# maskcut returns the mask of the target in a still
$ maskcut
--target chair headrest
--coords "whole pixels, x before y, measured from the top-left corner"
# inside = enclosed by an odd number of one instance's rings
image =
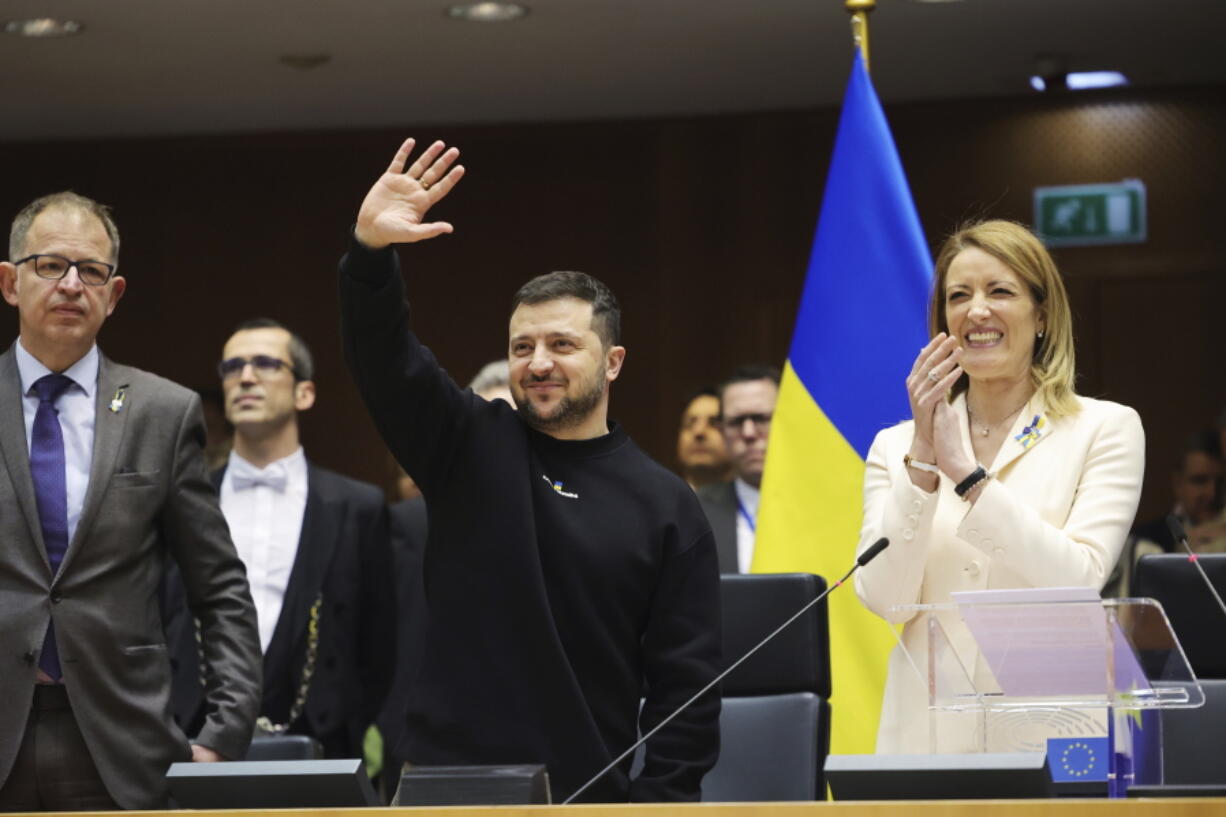
[[[826,601],[822,601],[790,625],[723,681],[723,695],[758,695],[810,691],[828,699],[831,689]],[[721,576],[724,662],[726,667],[740,657],[825,589],[826,583],[822,577],[806,573],[782,574],[726,574]]]

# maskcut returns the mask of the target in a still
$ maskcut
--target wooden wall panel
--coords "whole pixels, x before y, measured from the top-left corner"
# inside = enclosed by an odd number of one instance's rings
[[[334,267],[362,194],[406,133],[460,144],[469,176],[436,215],[454,222],[457,233],[403,251],[419,333],[461,383],[504,350],[507,304],[516,287],[530,276],[553,269],[583,269],[608,281],[623,302],[627,368],[614,390],[613,413],[648,451],[671,466],[677,418],[685,395],[744,361],[782,362],[788,346],[836,127],[837,110],[666,120],[172,138],[0,145],[0,217],[8,219],[26,200],[68,187],[114,205],[123,235],[122,269],[130,289],[100,339],[107,354],[199,388],[216,386],[212,366],[232,325],[255,314],[275,316],[301,330],[319,358],[320,401],[303,422],[309,454],[320,463],[376,482],[386,479],[379,443],[343,368],[337,337]],[[1226,401],[1215,330],[1226,277],[1226,156],[1215,146],[1226,137],[1226,93],[1210,88],[905,105],[887,108],[926,232],[934,245],[962,219],[987,215],[1030,221],[1033,186],[1140,178],[1149,186],[1150,240],[1141,246],[1061,250],[1056,256],[1068,278],[1077,324],[1082,391],[1136,405],[1149,431],[1150,468],[1142,515],[1159,514],[1167,505],[1171,451],[1187,429],[1207,424]],[[15,315],[0,312],[0,338],[16,335]]]

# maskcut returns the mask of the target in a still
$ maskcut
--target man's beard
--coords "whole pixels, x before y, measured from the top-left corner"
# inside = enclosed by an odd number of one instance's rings
[[[530,427],[545,433],[560,431],[582,424],[595,410],[604,394],[605,384],[605,367],[601,366],[597,372],[590,389],[574,397],[563,396],[550,416],[545,418],[539,414],[535,405],[526,395],[522,401],[517,402],[517,413]]]

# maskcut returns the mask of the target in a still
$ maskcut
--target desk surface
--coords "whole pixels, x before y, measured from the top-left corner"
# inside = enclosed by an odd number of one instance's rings
[[[965,800],[872,802],[652,804],[608,805],[392,808],[356,809],[110,812],[80,812],[78,817],[131,817],[142,814],[157,817],[282,817],[288,814],[309,814],[315,817],[628,817],[642,815],[646,817],[1220,817],[1226,817],[1226,798],[1168,798],[1108,800],[1070,798],[1055,800]]]

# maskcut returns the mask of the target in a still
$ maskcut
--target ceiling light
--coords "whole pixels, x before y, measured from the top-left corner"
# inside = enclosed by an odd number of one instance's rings
[[[1031,87],[1038,92],[1066,90],[1072,91],[1127,86],[1131,84],[1126,76],[1116,71],[1092,71],[1085,72],[1051,73],[1043,76],[1033,75],[1029,80]]]
[[[1071,72],[1066,75],[1066,85],[1071,90],[1078,90],[1113,87],[1126,86],[1130,84],[1127,78],[1121,73],[1117,71],[1091,71],[1087,72]]]
[[[34,38],[46,38],[68,36],[79,33],[82,29],[81,23],[71,20],[59,20],[52,18],[32,18],[20,20],[13,20],[6,23],[3,30],[7,33]]]
[[[526,15],[528,11],[527,7],[515,3],[503,2],[488,2],[454,5],[447,10],[450,17],[477,22],[500,22],[509,21],[521,18]]]

